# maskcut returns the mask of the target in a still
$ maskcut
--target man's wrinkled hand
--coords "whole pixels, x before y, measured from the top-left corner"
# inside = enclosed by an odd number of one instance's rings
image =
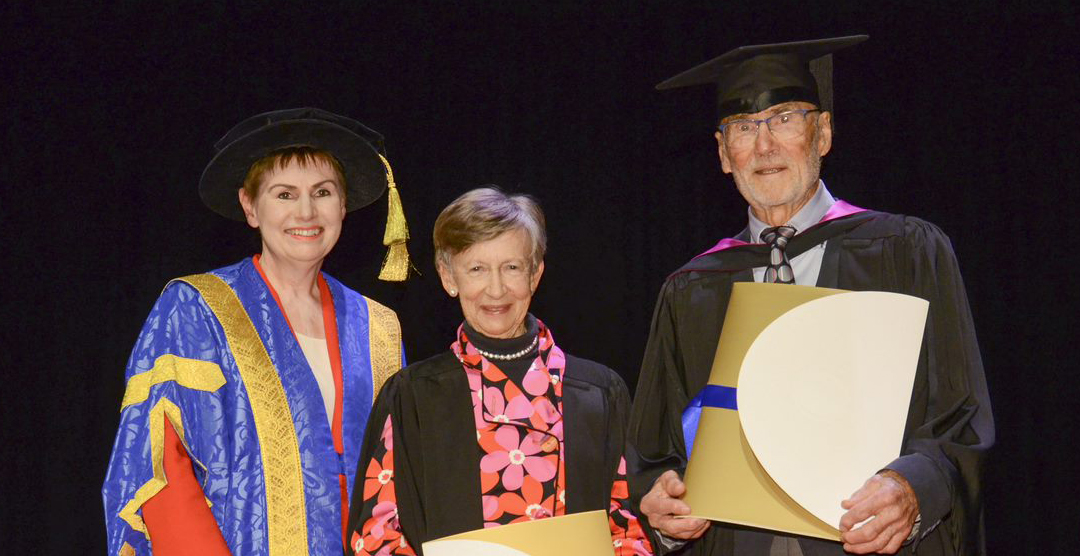
[[[685,540],[696,539],[703,535],[710,525],[711,521],[694,518],[678,518],[690,513],[690,506],[681,500],[686,491],[685,485],[673,469],[663,473],[653,485],[649,492],[643,497],[640,508],[653,528],[670,538]]]
[[[909,536],[919,513],[917,498],[907,481],[899,474],[890,470],[885,470],[866,481],[862,487],[841,503],[842,508],[848,510],[842,517],[840,523],[841,538],[845,551],[857,554],[879,553],[884,554],[895,554]],[[857,528],[852,528],[868,519],[871,519]]]

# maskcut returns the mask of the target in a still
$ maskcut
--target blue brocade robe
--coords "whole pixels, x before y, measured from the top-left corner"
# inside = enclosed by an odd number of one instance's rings
[[[152,553],[139,508],[165,485],[162,460],[165,418],[169,419],[187,450],[213,515],[233,555],[290,554],[342,554],[342,501],[338,475],[344,473],[350,495],[366,422],[378,387],[403,364],[399,329],[395,313],[324,275],[334,302],[342,366],[344,455],[336,454],[327,412],[318,384],[282,312],[250,258],[210,273],[169,282],[153,308],[128,361],[120,424],[103,489],[109,555]]]

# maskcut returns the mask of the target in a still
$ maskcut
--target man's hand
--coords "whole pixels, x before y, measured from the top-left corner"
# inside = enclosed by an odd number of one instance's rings
[[[919,511],[917,498],[907,481],[899,474],[890,470],[885,470],[866,481],[862,487],[841,503],[842,508],[848,510],[842,517],[840,523],[841,538],[845,551],[857,554],[879,553],[895,554],[910,534]],[[857,529],[852,529],[855,525],[873,517]]]
[[[695,518],[675,518],[678,516],[690,514],[690,507],[680,499],[685,494],[686,488],[679,476],[673,469],[662,474],[643,498],[639,508],[646,516],[651,526],[669,538],[688,540],[699,538],[710,526],[711,521]]]

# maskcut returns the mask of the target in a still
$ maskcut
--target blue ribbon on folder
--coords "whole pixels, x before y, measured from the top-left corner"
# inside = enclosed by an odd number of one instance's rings
[[[714,385],[706,385],[690,402],[682,414],[681,420],[683,431],[687,459],[689,459],[695,438],[702,410],[705,407],[727,409],[737,411],[736,393],[737,389],[733,387]]]

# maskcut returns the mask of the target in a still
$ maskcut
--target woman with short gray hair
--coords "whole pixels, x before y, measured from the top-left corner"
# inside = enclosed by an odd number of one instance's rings
[[[407,367],[390,379],[373,409],[356,479],[365,485],[354,492],[350,520],[350,549],[359,555],[420,553],[421,543],[455,533],[591,510],[606,510],[616,555],[651,554],[651,548],[629,506],[623,454],[630,395],[617,373],[599,364],[566,354],[556,343],[550,330],[527,310],[545,269],[546,236],[544,215],[536,201],[527,195],[507,195],[493,186],[468,191],[445,208],[436,221],[433,235],[438,272],[447,294],[459,300],[464,318],[448,351]]]

